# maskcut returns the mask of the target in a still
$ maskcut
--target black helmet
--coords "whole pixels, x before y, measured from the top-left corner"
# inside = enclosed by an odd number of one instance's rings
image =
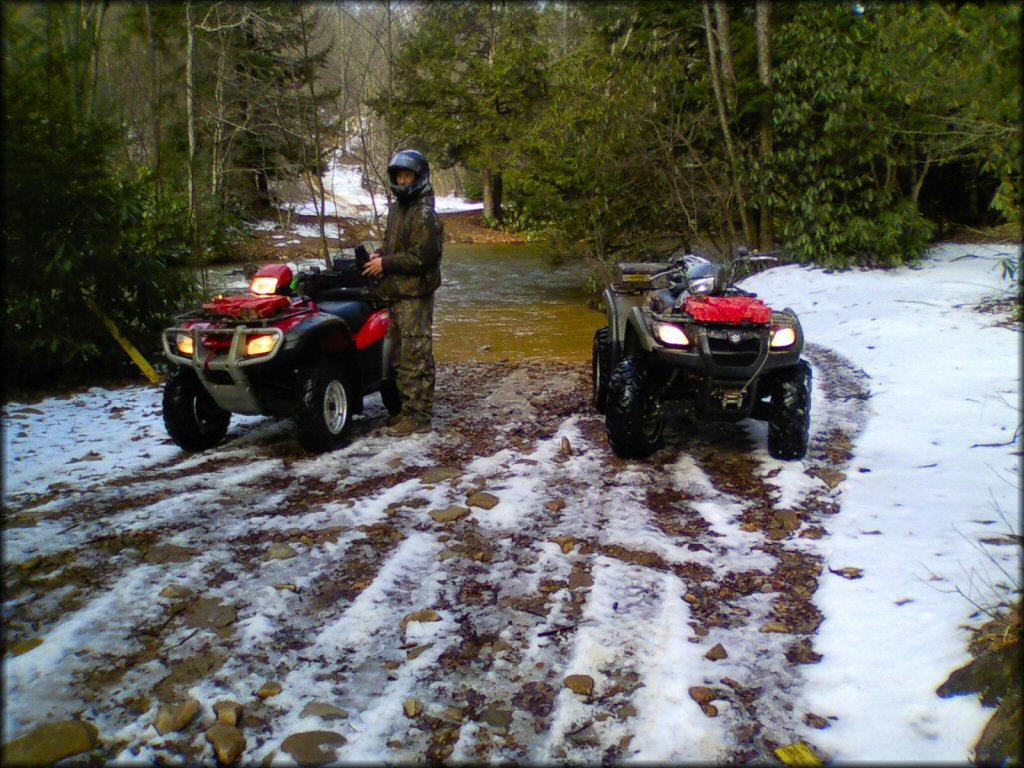
[[[400,202],[404,202],[410,199],[422,190],[429,181],[430,171],[428,162],[425,156],[417,150],[411,149],[397,151],[388,163],[388,174],[392,191]],[[399,170],[411,170],[416,177],[412,183],[400,187],[395,180]]]

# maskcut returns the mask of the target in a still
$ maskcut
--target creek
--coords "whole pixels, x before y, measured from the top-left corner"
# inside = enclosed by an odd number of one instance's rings
[[[605,314],[585,306],[587,268],[581,263],[557,263],[539,246],[528,244],[470,244],[446,243],[442,264],[442,284],[436,295],[434,319],[434,351],[437,362],[517,360],[536,359],[581,361],[589,360],[594,329],[604,324]],[[247,284],[241,276],[242,265],[228,264],[211,267],[211,287],[215,290],[234,293],[244,291]]]

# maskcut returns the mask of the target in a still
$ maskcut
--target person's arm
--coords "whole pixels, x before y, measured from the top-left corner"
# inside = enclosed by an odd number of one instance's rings
[[[440,258],[442,243],[442,230],[436,214],[432,209],[424,207],[419,213],[417,219],[412,226],[410,247],[404,251],[382,255],[382,271],[391,274],[423,275],[434,268]]]
[[[388,243],[392,241],[391,232],[394,225],[394,216],[392,210],[389,210],[387,216],[384,236],[380,247],[374,252],[363,266],[362,272],[363,276],[376,277],[382,274],[383,270],[383,256],[389,252]]]

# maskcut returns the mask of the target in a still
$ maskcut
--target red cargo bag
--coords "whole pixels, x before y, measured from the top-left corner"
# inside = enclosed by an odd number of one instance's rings
[[[732,324],[745,323],[766,324],[771,321],[772,309],[758,298],[741,296],[733,297],[701,296],[688,296],[684,305],[684,311],[698,321]]]

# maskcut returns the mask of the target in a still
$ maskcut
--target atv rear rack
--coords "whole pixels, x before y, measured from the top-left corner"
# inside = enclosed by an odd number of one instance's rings
[[[679,268],[674,265],[663,263],[639,262],[624,262],[617,265],[619,270],[611,285],[617,292],[628,293],[640,293],[668,287],[671,281],[670,277],[679,272]]]

